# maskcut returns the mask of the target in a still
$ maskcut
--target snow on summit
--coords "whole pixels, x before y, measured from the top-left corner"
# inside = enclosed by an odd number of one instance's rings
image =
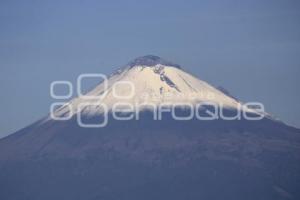
[[[80,112],[89,115],[91,115],[103,112],[99,105],[106,105],[108,110],[112,110],[116,104],[131,104],[137,109],[144,109],[151,105],[168,105],[190,104],[194,105],[200,102],[212,102],[230,108],[238,108],[240,102],[205,82],[186,72],[177,64],[165,60],[157,56],[151,55],[140,57],[133,60],[108,78],[107,83],[102,82],[84,96],[80,96],[68,102],[71,106],[73,114]],[[66,114],[70,111],[68,106],[64,106],[55,111],[57,116]]]

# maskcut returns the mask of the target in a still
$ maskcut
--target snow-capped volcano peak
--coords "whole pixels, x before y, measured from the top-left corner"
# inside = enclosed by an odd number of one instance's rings
[[[65,115],[72,107],[72,113],[75,114],[79,112],[89,115],[97,114],[102,111],[97,104],[106,105],[108,110],[113,110],[116,104],[130,104],[136,109],[142,110],[149,105],[157,105],[168,104],[172,105],[177,104],[190,104],[195,105],[200,102],[211,102],[226,107],[238,109],[240,105],[239,101],[235,99],[205,82],[184,71],[177,65],[163,59],[157,56],[149,55],[147,56],[139,57],[130,62],[125,68],[110,76],[107,81],[101,83],[85,95],[74,99],[68,104],[72,106],[64,106],[57,110],[57,115]]]

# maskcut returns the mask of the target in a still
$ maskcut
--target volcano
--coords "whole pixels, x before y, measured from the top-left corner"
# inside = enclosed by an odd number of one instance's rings
[[[35,123],[0,140],[0,199],[11,200],[25,199],[36,200],[60,199],[69,200],[120,200],[138,200],[227,199],[264,199],[300,199],[300,130],[289,126],[267,113],[248,106],[230,94],[224,89],[216,88],[185,71],[181,66],[149,54],[135,59],[119,69],[89,92],[78,96]]]

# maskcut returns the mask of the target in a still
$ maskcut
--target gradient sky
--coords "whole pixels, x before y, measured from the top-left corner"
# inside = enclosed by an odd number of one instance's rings
[[[26,1],[0,0],[0,84],[1,94],[0,111],[0,138],[30,124],[48,113],[50,105],[54,101],[49,94],[50,83],[55,80],[67,80],[74,82],[80,73],[101,73],[108,74],[118,67],[125,64],[130,60],[141,55],[152,54],[157,55],[182,65],[185,69],[202,79],[216,86],[222,86],[243,101],[258,101],[263,103],[268,111],[287,123],[300,128],[300,96],[299,92],[300,80],[300,4],[298,0],[251,0],[245,1],[235,0],[177,1],[179,0],[165,1],[152,0],[144,1],[117,1],[113,0],[101,1]]]

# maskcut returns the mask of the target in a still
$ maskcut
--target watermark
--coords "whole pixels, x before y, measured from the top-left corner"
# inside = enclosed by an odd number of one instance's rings
[[[192,91],[187,93],[177,92],[174,88],[167,91],[162,87],[158,88],[157,91],[153,90],[140,91],[136,94],[136,85],[130,81],[120,81],[110,82],[105,74],[98,74],[91,73],[89,74],[81,74],[77,79],[76,84],[77,98],[71,99],[73,95],[73,86],[71,82],[67,81],[53,81],[50,86],[50,96],[57,101],[51,104],[50,109],[50,115],[53,120],[65,121],[73,118],[77,120],[78,126],[86,128],[99,128],[107,126],[111,118],[115,120],[123,121],[130,120],[140,120],[140,110],[151,111],[154,120],[163,120],[166,115],[170,116],[177,121],[200,120],[204,121],[221,119],[224,120],[262,120],[265,116],[265,109],[263,104],[259,102],[246,102],[248,103],[231,102],[230,106],[228,102],[229,97],[226,97],[228,101],[224,103],[220,100],[220,92],[212,92],[202,91],[198,92]],[[103,82],[85,95],[82,93],[82,83],[89,78],[99,78]],[[58,94],[55,89],[60,86],[67,88],[64,94]],[[100,116],[98,120],[89,121],[88,118]]]

